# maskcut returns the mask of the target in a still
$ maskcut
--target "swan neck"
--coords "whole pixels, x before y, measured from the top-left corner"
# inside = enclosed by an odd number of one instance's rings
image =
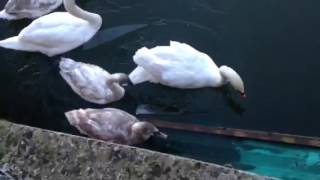
[[[113,98],[114,97],[121,97],[122,95],[122,93],[123,89],[115,82],[111,82],[107,81],[109,89],[111,90]]]
[[[226,84],[230,82],[230,74],[229,74],[227,70],[226,72],[224,68],[221,68],[222,66],[219,68],[222,81],[222,84]]]
[[[224,83],[230,83],[233,88],[240,92],[244,92],[244,84],[239,74],[233,69],[227,66],[222,66],[219,68],[220,72],[220,73],[223,79]]]
[[[223,79],[226,83],[228,83],[234,80],[238,80],[241,79],[239,75],[235,70],[228,66],[224,65],[223,65],[219,67],[220,73]]]
[[[102,20],[99,14],[91,13],[82,9],[76,5],[75,0],[64,0],[64,6],[67,11],[72,15],[76,17],[80,18],[87,21],[91,24],[95,24],[96,25],[101,26]]]
[[[116,74],[112,74],[110,78],[108,78],[106,82],[109,88],[113,94],[113,97],[121,97],[123,94],[123,88],[118,84],[122,81],[126,81],[128,79],[127,75],[120,73],[114,73]]]
[[[130,131],[129,138],[131,143],[129,144],[138,144],[140,139],[140,136],[135,132],[134,125],[136,124],[133,124],[130,129]]]
[[[141,131],[141,126],[144,126],[144,122],[143,122],[139,121],[141,122],[136,122],[132,124],[131,129],[130,136],[131,144],[137,144],[142,142],[143,141],[148,140],[144,136]]]

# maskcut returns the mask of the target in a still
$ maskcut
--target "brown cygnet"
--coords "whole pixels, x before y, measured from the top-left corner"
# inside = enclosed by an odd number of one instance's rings
[[[158,136],[162,138],[167,138],[167,135],[159,131],[157,127],[152,124],[148,122],[143,121],[139,121],[137,118],[126,112],[118,109],[113,108],[95,109],[87,108],[89,109],[84,109],[72,110],[65,113],[66,116],[70,124],[78,129],[82,133],[90,137],[110,142],[121,144],[131,145],[138,144],[142,143],[147,140],[154,135]]]

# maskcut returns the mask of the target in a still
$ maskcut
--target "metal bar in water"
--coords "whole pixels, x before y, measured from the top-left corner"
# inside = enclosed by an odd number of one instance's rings
[[[179,130],[189,131],[199,133],[204,133],[209,134],[229,136],[241,138],[245,138],[259,140],[263,141],[278,142],[288,144],[300,145],[316,147],[320,147],[320,137],[313,137],[296,135],[288,134],[273,132],[260,131],[254,130],[238,129],[234,128],[216,127],[209,127],[201,125],[189,124],[176,123],[172,122],[153,119],[148,119],[146,120],[161,128],[165,128]]]

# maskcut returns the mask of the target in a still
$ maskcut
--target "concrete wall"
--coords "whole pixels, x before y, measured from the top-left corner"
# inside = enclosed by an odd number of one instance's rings
[[[273,178],[261,177],[213,164],[206,163],[189,159],[131,147],[107,143],[100,141],[45,130],[14,124],[0,120],[0,170],[0,179],[10,179],[9,176],[13,179],[29,179],[76,180],[92,180],[96,179],[111,180],[161,180],[175,179],[180,180],[193,180],[197,179],[206,180],[237,180],[270,180]]]

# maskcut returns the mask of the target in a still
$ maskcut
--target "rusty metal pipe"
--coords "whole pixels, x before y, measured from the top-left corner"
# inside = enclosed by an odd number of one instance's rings
[[[257,140],[275,142],[289,144],[309,146],[316,147],[320,147],[320,137],[313,137],[296,135],[288,134],[273,132],[260,131],[254,130],[238,129],[234,128],[216,127],[209,127],[201,125],[176,123],[172,122],[159,120],[155,119],[145,119],[158,127],[179,130],[188,131],[198,133],[202,133],[218,135],[230,136],[240,138],[254,139]]]

